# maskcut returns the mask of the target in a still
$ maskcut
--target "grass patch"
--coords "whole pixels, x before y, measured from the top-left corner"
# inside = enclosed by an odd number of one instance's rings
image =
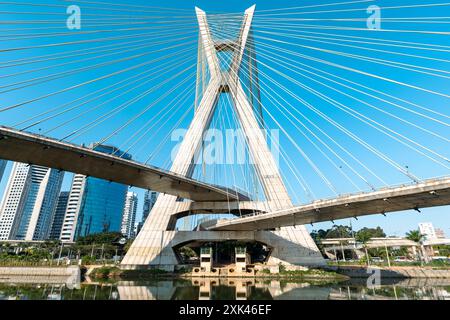
[[[169,275],[173,274],[163,270],[159,269],[137,270],[121,270],[120,268],[113,266],[103,266],[95,269],[90,273],[90,277],[98,279],[118,278],[123,279],[150,279]]]
[[[434,269],[450,269],[450,263],[446,261],[436,260],[426,263],[421,263],[420,261],[408,262],[399,262],[391,261],[391,267],[430,267]],[[367,263],[364,261],[359,261],[347,262],[341,261],[337,262],[333,261],[328,263],[327,265],[337,267],[354,266],[367,267]],[[388,263],[387,261],[381,262],[375,262],[371,261],[369,266],[385,267],[389,267]]]
[[[105,279],[113,277],[117,274],[120,274],[121,270],[118,268],[116,267],[104,266],[93,270],[90,275],[91,277],[101,279]]]
[[[149,269],[147,270],[122,270],[119,276],[120,276],[121,279],[148,279],[162,277],[170,275],[172,275],[173,274],[169,272],[164,270],[158,269]]]
[[[283,266],[280,265],[279,273],[273,273],[268,269],[266,268],[259,271],[256,276],[265,277],[272,279],[277,279],[281,281],[291,280],[300,281],[305,281],[317,283],[317,282],[322,283],[337,282],[344,281],[350,279],[346,276],[332,271],[330,271],[319,269],[297,270],[288,270]]]
[[[342,276],[342,275],[332,271],[328,271],[317,269],[309,269],[307,270],[296,270],[290,271],[284,270],[280,270],[280,275],[296,277],[309,277],[328,278],[338,278]]]

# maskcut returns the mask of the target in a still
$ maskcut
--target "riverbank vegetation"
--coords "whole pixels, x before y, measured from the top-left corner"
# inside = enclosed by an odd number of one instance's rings
[[[113,266],[104,266],[94,269],[89,275],[89,277],[99,280],[111,279],[124,280],[140,280],[163,279],[181,279],[192,278],[192,274],[185,270],[179,270],[175,272],[168,272],[164,270],[157,269],[137,270],[121,270],[120,268]],[[332,281],[343,281],[348,280],[348,277],[332,271],[317,269],[299,270],[289,271],[282,267],[281,267],[279,272],[273,273],[268,269],[263,269],[250,276],[248,275],[242,276],[241,278],[262,278],[279,279],[302,280],[312,280],[329,282]],[[240,278],[237,274],[234,278]]]
[[[119,262],[131,243],[123,240],[122,234],[113,232],[107,233],[96,234],[80,238],[74,243],[62,243],[58,241],[7,243],[0,244],[0,266],[43,266],[66,265],[72,264],[79,265],[84,265],[107,264]]]

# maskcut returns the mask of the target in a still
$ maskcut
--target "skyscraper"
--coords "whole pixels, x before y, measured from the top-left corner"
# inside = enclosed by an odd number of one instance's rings
[[[59,240],[60,238],[63,223],[66,211],[70,193],[66,191],[60,193],[55,210],[55,211],[51,227],[50,235],[49,237],[50,239]]]
[[[123,214],[122,221],[121,231],[123,235],[129,239],[135,236],[134,232],[137,209],[138,202],[138,198],[136,194],[132,192],[128,192],[126,198]]]
[[[4,160],[0,160],[0,182],[1,182],[6,166],[7,162]]]
[[[75,237],[75,231],[77,223],[78,215],[80,211],[82,203],[85,185],[87,180],[85,176],[80,174],[75,174],[73,178],[68,200],[67,207],[62,226],[60,238],[62,241],[69,242],[73,241]]]
[[[146,220],[151,210],[156,202],[157,198],[157,192],[149,190],[148,189],[145,193],[144,197],[143,212],[143,223]]]
[[[73,180],[65,216],[61,233],[61,240],[67,242],[74,241],[76,238],[103,232],[121,232],[122,217],[127,189],[126,185],[116,183],[96,178],[75,174]],[[130,155],[123,152],[112,146],[98,145],[93,148],[94,150],[105,153],[118,155],[125,159],[131,159]]]
[[[6,240],[10,239],[11,231],[17,218],[20,219],[25,203],[24,199],[28,193],[28,190],[30,186],[30,177],[29,172],[30,168],[24,164],[20,163],[14,163],[5,192],[4,193],[0,209],[0,240]]]
[[[61,171],[40,166],[15,163],[12,170],[4,196],[0,210],[0,239],[3,240],[13,239],[18,240],[44,240],[48,238],[56,204],[64,175]]]
[[[144,197],[143,212],[143,216],[141,222],[138,224],[137,229],[136,235],[139,233],[149,214],[151,210],[156,202],[158,194],[159,193],[149,190],[148,189],[145,193]]]

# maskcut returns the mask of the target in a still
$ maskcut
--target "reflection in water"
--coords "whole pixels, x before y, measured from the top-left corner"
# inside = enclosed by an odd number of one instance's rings
[[[7,300],[115,300],[268,300],[376,300],[450,300],[450,280],[440,279],[411,279],[383,285],[373,288],[366,287],[364,282],[353,281],[343,284],[314,285],[303,282],[270,280],[238,279],[198,279],[188,280],[172,280],[141,282],[96,283],[84,284],[79,287],[69,287],[64,284],[0,284],[0,299]]]

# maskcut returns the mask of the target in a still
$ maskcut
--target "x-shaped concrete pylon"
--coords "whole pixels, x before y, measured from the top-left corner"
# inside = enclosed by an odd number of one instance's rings
[[[207,19],[206,13],[197,7],[195,7],[199,26],[200,37],[206,57],[210,73],[212,78],[221,78],[225,75],[223,71],[221,71],[219,60],[217,54],[216,47],[212,37]],[[254,5],[245,11],[243,22],[237,42],[233,44],[233,50],[234,54],[229,73],[225,76],[236,79],[242,60],[247,43],[256,5]]]
[[[238,76],[248,39],[255,9],[255,5],[246,10],[239,36],[237,40],[233,45],[233,56],[229,70],[221,70],[215,43],[211,34],[205,12],[198,8],[196,10],[199,27],[201,45],[205,54],[210,74],[210,79],[189,129],[186,134],[172,166],[171,171],[188,176],[192,175],[194,166],[193,161],[195,154],[199,151],[204,133],[210,124],[219,96],[224,90],[229,92],[246,138],[250,153],[263,188],[268,205],[272,209],[279,209],[293,206],[287,191],[281,178],[275,161],[268,147],[264,134],[260,128],[254,111],[243,89]]]
[[[277,166],[269,149],[264,135],[260,128],[254,111],[243,89],[238,76],[242,61],[245,56],[245,48],[247,44],[255,6],[246,11],[239,37],[231,46],[235,48],[230,70],[221,71],[215,44],[210,32],[206,14],[201,10],[196,8],[200,31],[200,44],[206,55],[210,77],[192,121],[174,160],[171,171],[186,176],[191,176],[195,165],[193,159],[202,146],[204,132],[208,129],[217,104],[218,98],[225,90],[230,95],[239,121],[244,132],[253,162],[265,193],[266,200],[263,206],[265,211],[269,212],[292,207],[291,201],[279,173]],[[256,241],[263,243],[272,248],[271,255],[267,263],[275,266],[282,262],[297,264],[322,264],[323,260],[314,242],[304,226],[289,227],[274,231],[238,232],[203,231],[181,232],[175,231],[178,215],[186,210],[181,207],[187,203],[178,201],[176,196],[160,195],[145,224],[122,262],[122,266],[129,268],[144,267],[151,265],[161,268],[170,267],[179,263],[174,253],[174,248],[193,241],[202,242],[233,240]],[[224,204],[208,203],[202,204],[207,211]],[[194,206],[199,203],[189,203]],[[251,201],[247,203],[252,207]],[[255,202],[254,208],[258,208]]]

